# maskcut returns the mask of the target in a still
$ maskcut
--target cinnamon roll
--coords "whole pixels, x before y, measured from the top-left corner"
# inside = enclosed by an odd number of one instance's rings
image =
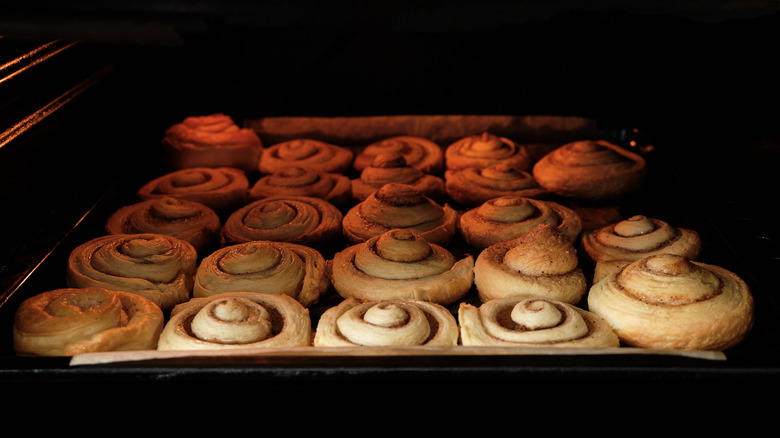
[[[425,196],[417,189],[409,185],[394,183],[390,183],[373,193],[366,199],[350,209],[344,216],[342,224],[343,232],[348,241],[355,243],[362,242],[393,229],[405,229],[416,233],[429,242],[441,245],[447,244],[457,231],[457,223],[458,213],[447,204],[440,205],[431,199]]]
[[[125,206],[120,208],[110,215],[105,224],[106,231],[110,234],[135,234],[152,233],[168,235],[189,242],[200,253],[218,241],[221,225],[219,216],[210,208],[203,204],[197,202],[169,197],[160,197]]]
[[[426,173],[419,169],[409,165],[403,155],[399,153],[382,153],[377,155],[369,165],[363,168],[359,178],[351,180],[353,198],[359,202],[364,200],[377,190],[390,183],[397,183],[412,186],[428,197],[435,200],[443,200],[445,193],[444,182],[440,177]]]
[[[532,231],[520,237],[507,241],[494,244],[482,251],[477,258],[474,269],[474,281],[479,297],[482,302],[497,298],[505,298],[525,294],[537,295],[571,304],[577,304],[584,295],[587,288],[585,276],[578,266],[578,258],[572,242],[562,232],[552,225],[540,224]]]
[[[343,216],[339,209],[324,199],[305,196],[277,196],[256,200],[237,210],[227,218],[222,228],[223,242],[228,245],[257,240],[264,240],[295,243],[317,247],[321,247],[341,236],[341,224]]]
[[[228,292],[206,297],[193,299],[175,307],[159,338],[158,350],[194,350],[293,347],[302,347],[311,346],[311,322],[308,310],[294,299],[286,295],[251,292]]]
[[[535,229],[539,224],[547,224],[557,227],[570,241],[574,242],[582,229],[582,222],[577,213],[569,208],[554,202],[537,200],[516,196],[505,196],[487,201],[478,207],[462,213],[459,220],[459,229],[465,240],[471,246],[482,249],[499,242],[510,240],[528,233]]]
[[[438,304],[424,301],[397,299],[364,302],[354,298],[349,298],[325,311],[320,318],[314,338],[314,347],[337,347],[348,346],[383,347],[396,346],[400,347],[413,346],[457,346],[459,333],[456,319],[446,308]]]
[[[306,246],[291,243],[264,241],[253,241],[221,248],[203,259],[194,276],[193,297],[204,297],[226,292],[243,291],[282,294],[288,295],[307,307],[317,302],[330,286],[325,259],[317,250]]]
[[[13,341],[15,352],[20,355],[47,356],[68,356],[91,352],[139,350],[155,349],[164,323],[164,316],[160,307],[148,299],[136,294],[93,287],[83,288],[62,288],[41,293],[23,301],[14,315],[13,332]]]
[[[88,241],[75,248],[69,255],[66,276],[68,286],[74,288],[97,287],[113,290],[130,292],[146,297],[166,311],[175,305],[189,299],[193,284],[193,276],[197,265],[197,253],[193,246],[186,241],[161,234],[143,233],[141,234],[120,234],[103,236]]]
[[[695,260],[700,254],[702,247],[700,237],[696,231],[688,229],[675,227],[664,221],[642,215],[636,215],[626,219],[616,222],[595,230],[587,230],[582,234],[581,245],[585,253],[591,261],[595,262],[606,259],[627,260],[637,260],[653,254],[666,253],[681,255],[687,258]]]
[[[320,172],[337,173],[343,173],[351,167],[354,154],[350,149],[313,139],[301,138],[275,144],[264,149],[258,170],[265,174],[272,174],[280,169],[293,166],[309,168]]]
[[[213,209],[219,213],[231,210],[247,202],[249,189],[249,182],[244,172],[235,168],[214,168],[200,167],[179,170],[157,177],[146,183],[137,191],[137,195],[143,200],[154,199],[164,197],[171,197],[199,202]]]
[[[478,307],[464,302],[460,304],[458,311],[461,341],[463,346],[482,346],[553,347],[606,348],[616,348],[620,346],[619,338],[608,324],[599,316],[570,304],[547,298],[530,295],[518,296],[489,300]]]
[[[178,169],[204,167],[229,167],[249,171],[256,169],[263,150],[262,142],[253,130],[238,127],[229,116],[218,113],[212,115],[188,117],[167,129],[162,141],[162,146],[164,159],[171,168]]]
[[[549,193],[546,189],[542,188],[528,171],[518,169],[506,163],[500,163],[491,166],[483,167],[475,167],[453,170],[447,170],[444,175],[446,192],[451,199],[464,206],[477,206],[491,199],[506,196],[518,196],[541,199],[546,197]]]
[[[428,242],[420,236],[408,230],[396,229],[374,237],[362,243],[353,245],[335,254],[331,264],[331,278],[334,288],[339,295],[345,298],[353,297],[368,301],[379,301],[389,299],[410,299],[434,302],[445,305],[453,303],[468,293],[472,285],[474,260],[472,256],[467,255],[459,260],[448,250],[438,245]]]
[[[533,176],[542,187],[558,195],[575,199],[598,201],[617,199],[636,192],[645,181],[647,169],[646,161],[642,156],[603,140],[594,141],[577,141],[566,144],[548,153],[535,163],[532,170]]]
[[[664,349],[723,351],[736,346],[749,334],[754,322],[754,301],[749,287],[739,276],[723,268],[689,260],[683,256],[671,254],[657,254],[636,261],[614,264],[613,271],[605,275],[590,288],[587,301],[590,310],[603,318],[611,325],[623,343],[636,347]]]
[[[293,166],[277,170],[275,173],[259,178],[251,188],[249,192],[250,201],[275,196],[304,196],[321,198],[337,206],[345,205],[352,200],[351,183],[347,176],[335,173],[321,172],[309,168]]]
[[[358,172],[362,172],[365,168],[369,167],[376,157],[384,153],[388,153],[399,154],[404,156],[408,165],[425,173],[430,174],[440,172],[444,166],[444,154],[442,148],[434,142],[425,138],[414,136],[395,136],[374,142],[366,147],[356,155],[353,166]]]
[[[484,132],[480,135],[473,135],[462,138],[449,145],[445,150],[445,161],[447,170],[454,170],[472,167],[484,168],[502,163],[519,170],[531,170],[532,157],[524,146],[517,143],[508,138],[498,136],[488,132]]]

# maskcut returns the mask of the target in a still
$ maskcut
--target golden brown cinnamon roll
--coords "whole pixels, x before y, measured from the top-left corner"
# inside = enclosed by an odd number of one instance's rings
[[[489,300],[478,307],[464,302],[460,304],[458,318],[460,325],[461,342],[465,346],[569,347],[590,348],[615,348],[620,346],[619,338],[612,329],[601,317],[572,305],[544,297],[529,295]]]
[[[402,184],[392,183],[386,185],[352,208],[345,214],[342,223],[343,233],[350,242],[357,243],[365,241],[372,237],[382,234],[392,229],[407,229],[419,235],[429,242],[441,245],[448,243],[457,230],[457,221],[458,213],[447,204],[440,205],[413,187]]]
[[[157,350],[197,350],[288,347],[302,347],[311,346],[311,322],[308,310],[294,299],[286,295],[251,292],[227,292],[207,297],[196,298],[175,307],[160,336]]]
[[[409,165],[406,161],[404,156],[399,153],[381,153],[375,157],[369,166],[364,167],[359,178],[351,180],[353,198],[359,202],[364,200],[377,190],[390,183],[397,183],[412,186],[428,197],[435,200],[442,200],[445,194],[444,181],[439,177],[431,175]]]
[[[640,215],[636,215],[631,217],[595,230],[589,230],[583,233],[581,241],[582,248],[592,262],[605,259],[628,260],[637,260],[653,254],[666,253],[681,255],[690,259],[696,259],[701,251],[701,241],[697,232],[689,229],[674,227],[665,221]]]
[[[96,287],[133,293],[146,297],[165,310],[171,309],[174,305],[189,299],[193,283],[193,275],[196,269],[197,253],[193,246],[186,241],[161,234],[144,233],[142,234],[121,234],[102,236],[83,243],[74,249],[69,256],[66,276],[67,286],[75,288]]]
[[[537,295],[571,304],[577,304],[586,292],[586,279],[578,264],[577,254],[572,242],[554,226],[543,224],[537,226],[534,230],[518,238],[492,245],[481,252],[477,258],[474,269],[474,282],[482,302],[498,298],[505,298],[525,294]]]
[[[519,170],[506,163],[502,163],[486,167],[475,167],[453,170],[447,170],[444,177],[446,191],[450,198],[463,206],[478,206],[491,199],[506,196],[520,196],[528,198],[543,198],[550,193],[540,186],[529,172],[524,170]]]
[[[272,174],[264,176],[257,180],[250,190],[249,195],[251,201],[263,198],[278,196],[304,196],[321,198],[337,206],[345,205],[352,199],[351,184],[347,176],[335,173],[320,172],[309,168],[293,166],[281,169]]]
[[[260,173],[271,174],[281,169],[293,166],[309,168],[320,172],[335,173],[343,173],[351,167],[354,154],[350,149],[313,139],[301,138],[275,144],[266,148],[263,152],[259,167]]]
[[[331,279],[334,287],[338,294],[345,298],[352,297],[368,301],[379,301],[393,298],[418,300],[434,302],[445,305],[450,304],[461,298],[470,290],[473,280],[473,257],[468,255],[459,260],[445,248],[427,241],[420,236],[408,230],[397,229],[389,231],[336,253],[331,263]]]
[[[447,170],[454,170],[472,167],[483,168],[503,163],[519,170],[530,170],[532,163],[532,158],[525,147],[507,138],[485,132],[480,135],[467,136],[452,143],[445,150],[445,161]]]
[[[317,250],[306,246],[291,243],[262,241],[253,241],[221,248],[203,259],[194,276],[193,297],[204,297],[226,292],[242,291],[283,294],[288,295],[307,307],[317,302],[330,286],[325,259]]]
[[[162,143],[164,159],[172,168],[177,169],[201,167],[229,167],[249,171],[256,169],[263,150],[262,142],[253,130],[238,127],[229,116],[217,113],[212,115],[187,117],[181,122],[170,127],[165,133]]]
[[[324,199],[304,196],[280,196],[259,199],[250,203],[231,214],[226,220],[222,228],[223,240],[228,245],[257,240],[263,240],[296,243],[312,246],[321,247],[341,235],[341,224],[343,216],[339,209]]]
[[[244,172],[234,168],[213,168],[201,167],[178,170],[158,177],[144,184],[137,193],[142,200],[154,199],[164,197],[171,197],[199,202],[219,212],[230,210],[246,203],[248,198],[249,182]]]
[[[337,306],[327,309],[320,318],[314,339],[314,347],[366,346],[370,347],[393,346],[403,347],[410,346],[457,346],[459,333],[456,319],[446,308],[438,304],[424,301],[396,299],[373,302],[366,302],[353,298],[347,298]]]
[[[614,269],[593,285],[588,294],[589,309],[603,318],[611,325],[621,340],[628,345],[645,348],[722,351],[736,346],[749,334],[754,322],[754,302],[750,289],[740,277],[724,268],[692,261],[680,255],[660,254],[650,256],[636,261],[619,264],[612,263]]]
[[[570,241],[574,242],[582,229],[582,222],[576,212],[555,202],[537,200],[516,196],[505,196],[487,201],[478,207],[464,212],[459,219],[459,230],[468,244],[474,247],[482,249],[499,242],[510,240],[528,233],[535,229],[539,224],[547,224],[557,227]]]
[[[91,287],[87,288],[62,288],[41,293],[25,300],[16,311],[13,327],[13,342],[16,353],[20,355],[51,356],[67,356],[91,352],[139,350],[155,349],[164,323],[164,316],[161,308],[147,298],[131,293]]]
[[[384,153],[390,153],[403,155],[406,159],[406,163],[410,166],[423,172],[429,174],[438,172],[442,170],[444,166],[444,154],[442,148],[434,142],[427,139],[415,136],[395,136],[372,143],[357,154],[354,161],[353,166],[357,171],[362,172],[365,168],[369,167],[376,157]]]
[[[586,200],[610,200],[620,198],[636,192],[645,181],[647,169],[645,160],[642,156],[603,140],[594,141],[577,141],[566,144],[548,153],[534,164],[532,172],[534,177],[541,186],[552,192],[565,197]]]
[[[113,213],[106,221],[105,228],[108,234],[133,234],[154,233],[172,236],[189,242],[199,253],[211,245],[218,242],[221,225],[219,216],[210,208],[203,204],[197,202],[169,197],[161,197],[122,207]]]

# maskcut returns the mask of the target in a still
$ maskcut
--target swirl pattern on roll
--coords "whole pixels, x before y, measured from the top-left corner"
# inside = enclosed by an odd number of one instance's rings
[[[483,168],[503,163],[519,170],[531,170],[532,159],[526,148],[508,138],[498,136],[487,131],[481,134],[464,137],[450,144],[445,150],[445,164],[447,170],[455,170],[473,167]]]
[[[464,212],[459,219],[459,230],[468,244],[474,247],[482,249],[494,244],[516,238],[533,231],[538,225],[545,224],[557,227],[570,241],[574,242],[582,229],[582,221],[576,212],[555,202],[538,200],[516,196],[505,196],[487,201],[478,207]]]
[[[302,245],[282,242],[260,241],[251,241],[245,243],[223,247],[202,260],[195,274],[193,293],[194,297],[212,296],[224,292],[242,291],[284,294],[292,297],[307,307],[317,302],[330,286],[324,257],[315,249]]]
[[[146,297],[165,310],[189,299],[193,284],[193,275],[196,269],[197,253],[194,247],[186,241],[162,234],[143,233],[141,234],[120,234],[103,236],[88,241],[75,248],[69,255],[66,277],[67,285],[74,288],[96,287],[133,293]]]
[[[376,157],[384,153],[399,154],[404,156],[408,165],[425,173],[432,174],[441,171],[444,165],[444,153],[441,147],[433,141],[424,138],[413,136],[395,136],[374,142],[366,147],[356,155],[353,166],[359,172],[370,166]]]
[[[555,300],[532,295],[520,296],[495,299],[486,302],[477,307],[467,303],[461,303],[458,311],[462,344],[466,346],[487,346],[550,347],[615,348],[620,346],[619,338],[601,317],[572,305]]]
[[[251,292],[227,292],[212,296],[192,299],[175,307],[160,336],[158,350],[192,350],[295,347],[311,346],[311,322],[308,310],[294,299],[286,295]]]
[[[13,338],[15,352],[20,355],[49,356],[70,356],[83,353],[109,351],[147,350],[156,348],[159,336],[163,328],[164,316],[160,307],[148,299],[136,294],[93,287],[83,288],[62,288],[41,293],[23,301],[14,315]]]
[[[492,199],[504,196],[520,196],[530,198],[542,198],[550,194],[547,190],[541,187],[531,174],[525,170],[520,170],[506,163],[501,163],[490,166],[484,167],[472,167],[454,170],[447,170],[444,175],[446,191],[450,198],[465,206],[477,206]]]
[[[259,167],[259,171],[265,174],[272,174],[280,169],[292,166],[312,169],[319,172],[336,173],[342,173],[351,167],[354,154],[350,149],[313,139],[305,138],[299,138],[275,144],[266,148],[263,152]]]
[[[351,183],[347,176],[335,173],[321,172],[303,167],[294,166],[278,170],[274,173],[259,178],[251,188],[249,194],[250,200],[255,200],[263,198],[278,196],[304,196],[321,198],[335,205],[343,205],[351,200]]]
[[[331,264],[331,279],[334,287],[338,294],[345,298],[352,297],[369,301],[379,301],[392,298],[399,299],[410,299],[434,302],[445,305],[450,304],[463,297],[470,289],[473,282],[473,257],[468,255],[459,260],[450,252],[441,246],[428,242],[420,236],[408,230],[396,229],[371,238],[365,242],[353,245],[335,254]]]
[[[636,261],[614,264],[612,271],[604,276],[592,286],[588,294],[588,308],[603,318],[610,324],[623,342],[632,346],[647,348],[720,351],[729,349],[740,343],[752,329],[754,318],[754,301],[749,287],[739,276],[721,267],[692,261],[682,256],[671,254],[657,254]]]
[[[365,302],[354,298],[348,298],[335,307],[330,308],[324,312],[319,321],[314,339],[314,347],[337,347],[341,346],[380,347],[439,346],[452,346],[457,345],[459,333],[456,319],[448,310],[439,304],[423,301],[395,299]]]
[[[358,201],[362,201],[369,197],[375,191],[381,189],[384,185],[392,183],[404,184],[414,187],[424,195],[435,200],[444,198],[445,191],[444,182],[440,177],[426,173],[419,169],[409,165],[403,155],[399,153],[382,153],[377,155],[371,163],[363,169],[359,178],[351,180],[353,198]]]
[[[494,244],[482,251],[477,258],[474,269],[474,282],[482,303],[497,298],[505,298],[525,294],[537,295],[571,304],[577,304],[586,292],[587,288],[585,276],[578,266],[577,254],[572,242],[557,228],[547,224],[537,225],[534,230],[520,237],[507,241]]]
[[[246,203],[248,198],[249,182],[244,171],[234,168],[215,168],[201,167],[178,170],[158,177],[146,183],[136,192],[143,201],[163,197],[171,197],[199,202],[219,212],[229,210]]]

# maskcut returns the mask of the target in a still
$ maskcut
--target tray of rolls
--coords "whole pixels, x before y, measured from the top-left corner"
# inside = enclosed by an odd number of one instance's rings
[[[668,187],[675,184],[653,145],[638,143],[623,132],[610,138],[593,120],[579,117],[541,116],[481,116],[271,117],[237,121],[224,113],[190,116],[159,133],[156,162],[139,179],[126,181],[90,211],[62,247],[47,290],[20,287],[2,310],[12,315],[12,327],[5,327],[16,357],[67,357],[68,366],[186,360],[200,362],[312,357],[529,356],[673,356],[713,362],[727,361],[729,353],[748,344],[755,325],[756,301],[748,281],[712,254],[717,246],[691,202]]]

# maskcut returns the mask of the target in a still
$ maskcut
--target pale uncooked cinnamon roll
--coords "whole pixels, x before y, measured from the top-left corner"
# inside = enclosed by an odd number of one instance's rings
[[[399,153],[383,153],[376,156],[369,166],[364,167],[359,178],[351,180],[353,198],[359,202],[364,200],[377,190],[390,183],[396,183],[409,185],[417,189],[424,195],[435,200],[443,200],[445,193],[444,182],[440,177],[426,173],[421,170],[409,165],[403,155]]]
[[[595,141],[578,141],[566,144],[548,153],[534,164],[532,172],[534,177],[541,186],[558,195],[575,199],[590,200],[611,200],[624,197],[637,191],[645,181],[647,170],[646,161],[642,156],[603,140]]]
[[[370,166],[370,165],[377,156],[384,153],[389,153],[400,154],[404,156],[408,165],[421,171],[430,174],[438,172],[442,170],[444,165],[444,153],[442,148],[434,142],[424,138],[413,136],[396,136],[377,141],[369,145],[357,154],[354,161],[353,166],[359,172]]]
[[[623,260],[637,260],[653,254],[665,253],[678,254],[690,259],[697,259],[702,249],[700,237],[696,231],[688,229],[675,227],[664,221],[642,215],[636,215],[631,217],[595,230],[589,230],[583,233],[581,241],[582,248],[591,261],[610,259]]]
[[[451,346],[457,345],[459,333],[456,319],[446,308],[438,304],[424,301],[395,299],[391,300],[363,302],[353,298],[348,298],[335,307],[327,309],[320,318],[314,339],[314,347],[339,347],[360,346],[364,347]]]
[[[257,168],[263,149],[262,142],[255,132],[250,129],[239,128],[229,116],[220,113],[211,115],[187,117],[181,122],[170,127],[165,133],[162,143],[164,160],[174,169],[201,167],[229,167],[249,171]]]
[[[379,301],[392,298],[428,301],[445,305],[453,303],[468,293],[473,282],[473,256],[467,255],[459,260],[445,248],[427,241],[418,235],[408,230],[397,229],[369,239],[365,242],[351,246],[335,254],[331,264],[331,279],[334,287],[338,294],[345,298],[353,297],[368,301]]]
[[[266,148],[263,152],[259,167],[260,173],[271,174],[281,169],[292,166],[309,168],[320,172],[339,173],[345,172],[351,167],[354,154],[350,149],[313,139],[301,138],[275,144]]]
[[[224,292],[244,291],[282,294],[289,295],[307,307],[317,302],[330,286],[325,259],[319,252],[310,247],[290,243],[263,241],[253,241],[224,247],[207,256],[200,264],[195,275],[193,290],[193,297],[211,296]]]
[[[503,298],[526,294],[537,295],[571,304],[577,304],[585,293],[587,288],[585,276],[578,266],[578,258],[572,242],[554,226],[543,224],[537,226],[534,230],[518,238],[492,245],[481,252],[477,258],[474,269],[474,282],[482,302],[497,298]]]
[[[499,242],[510,240],[528,233],[535,229],[539,224],[548,224],[556,227],[570,240],[574,242],[582,229],[582,221],[576,212],[555,202],[538,200],[516,196],[505,196],[487,201],[478,207],[464,212],[459,219],[459,230],[468,244],[474,247],[482,249]]]
[[[447,170],[444,175],[446,191],[450,198],[464,206],[477,206],[489,200],[503,196],[519,196],[531,198],[543,198],[550,193],[540,186],[528,171],[518,169],[506,163],[501,163],[486,167],[475,167],[453,170]]]
[[[194,350],[293,347],[302,347],[311,346],[311,322],[308,310],[294,299],[286,295],[251,292],[228,292],[212,296],[192,299],[175,307],[160,336],[157,350]]]
[[[754,322],[754,301],[749,287],[739,276],[723,268],[689,260],[681,255],[661,254],[622,264],[613,264],[614,269],[594,284],[588,294],[588,308],[606,320],[625,344],[644,348],[723,351],[736,346],[749,334]]]
[[[199,202],[219,212],[230,210],[246,203],[248,198],[249,182],[244,172],[235,168],[212,168],[202,167],[178,170],[158,177],[144,184],[136,193],[143,201],[163,197],[172,197]]]
[[[305,196],[321,198],[337,206],[346,205],[352,198],[350,181],[347,176],[335,173],[321,172],[309,168],[293,166],[281,169],[272,174],[259,178],[249,191],[250,201],[275,196]]]
[[[164,234],[184,240],[192,244],[199,253],[218,241],[221,225],[219,216],[210,208],[203,204],[197,202],[169,197],[161,197],[122,207],[113,213],[106,221],[105,228],[109,234],[136,234],[151,233]]]
[[[102,236],[83,243],[74,249],[69,256],[66,277],[67,285],[75,288],[96,287],[133,293],[146,297],[165,310],[190,298],[197,261],[197,253],[193,246],[186,241],[162,234],[143,233],[141,234],[121,234]]]
[[[407,229],[419,235],[429,242],[443,245],[449,242],[457,230],[457,223],[458,213],[447,204],[440,205],[413,187],[402,184],[392,183],[386,185],[352,208],[345,215],[342,223],[343,233],[350,242],[357,243],[365,241],[372,237],[382,234],[392,229]]]
[[[87,288],[62,288],[41,293],[23,301],[15,313],[13,328],[13,340],[15,352],[20,355],[49,356],[67,356],[91,352],[139,350],[155,349],[164,323],[164,316],[161,308],[147,298],[131,293],[91,287]]]
[[[547,298],[530,295],[495,299],[485,302],[478,307],[464,302],[459,305],[458,316],[462,346],[477,346],[558,347],[599,348],[615,348],[620,346],[619,338],[608,324],[599,316],[570,304]]]
[[[226,220],[222,228],[224,242],[228,245],[256,240],[264,240],[296,243],[313,246],[321,247],[341,236],[341,224],[343,216],[339,209],[324,199],[304,196],[280,196],[259,199],[250,203],[231,214]]]
[[[519,170],[530,170],[532,163],[532,158],[525,147],[505,137],[501,137],[487,132],[481,134],[469,136],[459,139],[448,146],[445,151],[445,161],[447,170],[454,170],[472,167],[483,168],[503,163]]]

